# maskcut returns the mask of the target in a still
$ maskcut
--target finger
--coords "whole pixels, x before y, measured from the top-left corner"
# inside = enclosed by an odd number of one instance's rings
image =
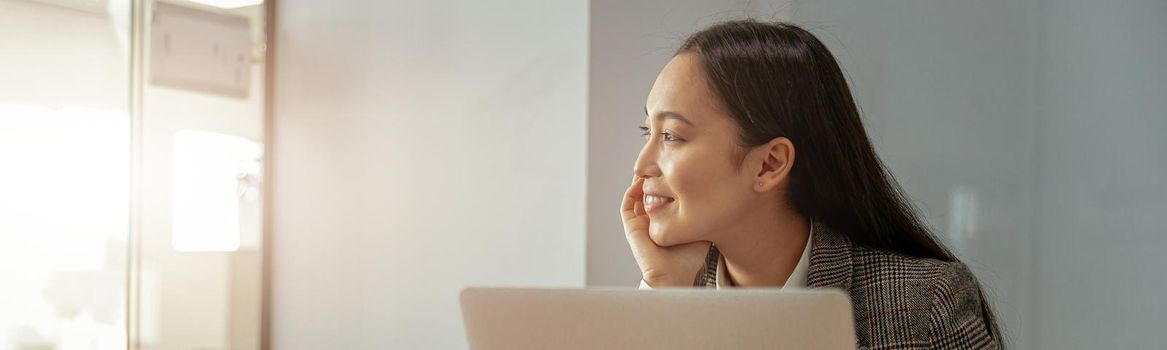
[[[641,184],[638,177],[627,190],[624,196],[621,208],[621,213],[622,219],[626,221],[635,218],[638,212],[635,207],[636,203],[642,202],[643,193],[641,189]]]
[[[639,229],[632,229],[628,226],[630,225],[629,221],[625,221],[625,229],[626,239],[628,240],[634,251],[639,251],[639,255],[652,255],[661,248],[650,238],[647,226]]]
[[[645,220],[648,218],[639,216],[644,212],[641,186],[643,179],[638,178],[626,192],[622,214],[626,236],[634,250],[640,250],[642,254],[652,254],[648,251],[658,247],[651,241],[646,228],[634,228],[633,225],[642,225],[635,222],[637,220]]]

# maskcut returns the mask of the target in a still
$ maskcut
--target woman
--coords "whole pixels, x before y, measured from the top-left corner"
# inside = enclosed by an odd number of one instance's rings
[[[794,25],[746,20],[715,25],[689,37],[659,75],[646,100],[645,142],[634,167],[635,177],[623,200],[622,215],[627,238],[643,274],[642,288],[669,286],[838,288],[850,294],[860,348],[999,348],[1002,342],[993,315],[973,274],[930,234],[872,148],[841,70],[827,48],[810,33]]]

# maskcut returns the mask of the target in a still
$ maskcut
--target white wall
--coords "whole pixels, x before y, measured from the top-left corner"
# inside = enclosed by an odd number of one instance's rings
[[[638,127],[644,120],[644,102],[657,74],[688,35],[716,22],[752,17],[767,20],[777,20],[788,18],[789,0],[723,0],[637,1],[591,0],[589,51],[588,128],[587,284],[591,286],[635,286],[642,277],[625,239],[618,211],[621,198],[629,185],[633,164],[643,143]]]
[[[363,348],[446,349],[466,348],[456,294],[465,285],[515,285],[582,286],[584,282],[584,235],[587,31],[587,1],[512,1],[505,3],[472,1],[362,1],[333,2],[296,0],[279,2],[277,24],[273,166],[273,347],[279,349],[358,349]]]

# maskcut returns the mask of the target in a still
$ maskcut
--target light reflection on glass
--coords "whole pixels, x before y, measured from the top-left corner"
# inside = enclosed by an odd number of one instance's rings
[[[236,251],[240,246],[241,234],[240,216],[241,200],[255,201],[262,149],[260,144],[242,137],[191,130],[182,130],[176,133],[174,141],[174,190],[172,226],[172,245],[176,251]]]

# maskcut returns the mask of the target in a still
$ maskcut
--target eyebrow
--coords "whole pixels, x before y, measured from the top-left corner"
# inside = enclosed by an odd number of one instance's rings
[[[678,113],[670,111],[664,111],[655,115],[655,118],[662,119],[672,119],[680,121],[691,126],[695,126],[693,123],[682,115]],[[648,115],[647,107],[645,107],[645,115]]]

